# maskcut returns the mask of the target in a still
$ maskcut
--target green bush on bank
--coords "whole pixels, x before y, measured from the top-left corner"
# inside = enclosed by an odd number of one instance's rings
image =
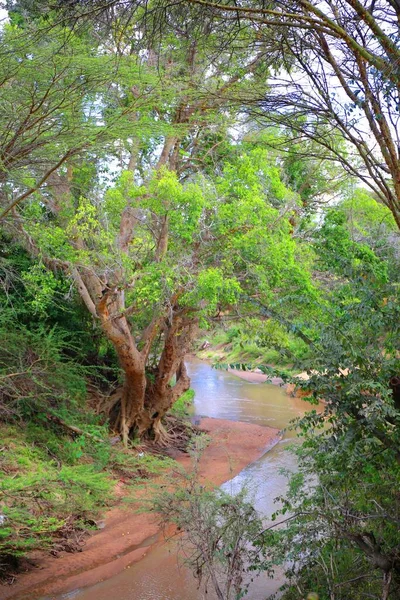
[[[53,540],[53,535],[61,531],[69,521],[74,520],[76,527],[86,527],[89,519],[93,518],[98,510],[110,501],[113,482],[109,472],[99,472],[95,465],[86,460],[74,465],[62,463],[53,445],[53,451],[29,441],[23,430],[16,426],[2,424],[0,428],[2,443],[2,451],[0,457],[0,511],[3,516],[3,524],[0,528],[0,555],[13,555],[18,557],[33,549],[49,547]],[[74,444],[65,438],[59,440],[59,447]]]
[[[0,320],[0,579],[6,576],[11,564],[33,550],[60,549],[77,550],[86,530],[92,527],[103,509],[113,502],[115,485],[121,478],[135,486],[142,480],[157,474],[171,465],[172,460],[110,444],[108,425],[88,406],[87,389],[87,376],[94,373],[81,365],[64,333],[56,328],[49,330],[40,325],[32,330],[21,324]]]
[[[47,549],[59,544],[71,535],[71,529],[82,532],[92,527],[102,510],[113,502],[115,485],[121,479],[135,487],[144,479],[158,474],[173,464],[172,459],[166,458],[111,445],[106,437],[104,442],[97,442],[84,436],[72,437],[56,433],[48,428],[37,426],[22,427],[3,423],[0,427],[1,450],[0,459],[0,560],[7,570],[7,563],[4,558],[20,558],[32,550]],[[2,574],[0,565],[0,579]]]
[[[220,359],[227,363],[244,362],[259,364],[271,364],[281,367],[288,367],[294,363],[307,357],[309,349],[303,341],[290,333],[280,324],[271,320],[249,319],[244,323],[233,323],[229,328],[225,329],[223,324],[207,334],[200,342],[200,348],[202,342],[207,341],[210,345],[200,353],[202,357],[210,359]]]

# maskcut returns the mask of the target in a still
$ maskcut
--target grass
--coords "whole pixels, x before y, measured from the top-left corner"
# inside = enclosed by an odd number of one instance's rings
[[[126,491],[134,494],[134,488],[144,480],[171,468],[174,463],[172,459],[141,452],[134,448],[126,450],[120,446],[112,446],[107,440],[103,443],[81,436],[71,437],[50,427],[33,424],[23,427],[13,424],[0,423],[0,576],[6,579],[11,565],[34,550],[78,550],[86,531],[96,526],[96,521],[104,510],[115,502],[116,483],[122,479],[130,483]]]
[[[180,418],[187,418],[192,415],[195,393],[193,389],[189,389],[175,402],[170,411],[173,416]]]
[[[77,528],[82,528],[95,517],[98,510],[110,503],[113,482],[109,473],[99,471],[91,461],[79,461],[73,465],[61,463],[59,458],[52,452],[28,440],[25,433],[15,426],[1,425],[0,436],[2,440],[0,487],[1,512],[3,516],[3,525],[0,529],[0,555],[20,557],[34,549],[42,549],[51,546],[52,542],[73,519]]]

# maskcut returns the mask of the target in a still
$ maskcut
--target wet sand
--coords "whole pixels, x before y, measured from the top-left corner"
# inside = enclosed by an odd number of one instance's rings
[[[157,543],[159,530],[154,515],[134,513],[136,506],[124,505],[122,502],[107,512],[104,517],[104,528],[94,533],[88,540],[80,553],[70,554],[64,552],[57,558],[46,555],[40,557],[35,568],[27,573],[19,575],[16,583],[11,586],[0,585],[0,600],[22,600],[26,598],[51,597],[55,594],[66,593],[78,588],[86,587],[114,576],[131,564],[140,560]],[[211,442],[202,455],[200,466],[200,475],[206,481],[216,486],[221,484],[238,474],[243,468],[257,459],[280,439],[279,430],[254,424],[219,419],[205,418],[200,421],[201,428],[208,432]],[[182,454],[177,461],[190,470],[191,464],[190,457]],[[121,496],[123,496],[124,483],[121,483]]]

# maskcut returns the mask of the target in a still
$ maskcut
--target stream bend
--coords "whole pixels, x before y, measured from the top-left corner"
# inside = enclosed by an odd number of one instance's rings
[[[195,394],[195,415],[245,422],[282,429],[286,428],[290,421],[310,409],[310,405],[302,400],[288,396],[281,387],[268,384],[250,383],[226,371],[214,370],[206,363],[192,357],[186,362]],[[197,584],[189,571],[178,565],[176,554],[168,544],[160,543],[141,560],[105,582],[61,596],[60,600],[203,600],[205,596],[197,588]],[[223,489],[234,493],[246,485],[255,507],[262,514],[268,516],[278,508],[273,499],[285,491],[286,479],[281,473],[281,469],[295,469],[295,457],[285,450],[295,434],[286,431],[281,441],[259,459],[244,469],[234,478],[223,485]],[[262,575],[255,580],[246,596],[246,600],[260,600],[277,591],[282,583],[281,573],[272,580]],[[206,596],[207,600],[215,600],[211,590]]]

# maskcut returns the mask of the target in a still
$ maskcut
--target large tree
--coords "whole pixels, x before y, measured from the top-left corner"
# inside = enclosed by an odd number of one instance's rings
[[[123,373],[123,384],[106,408],[114,427],[122,433],[125,442],[132,433],[162,441],[165,436],[161,420],[175,401],[190,385],[183,360],[200,321],[237,302],[242,289],[267,295],[302,277],[296,261],[295,247],[286,211],[273,207],[270,200],[264,195],[254,159],[242,157],[246,166],[241,173],[227,166],[223,179],[213,184],[204,180],[181,184],[174,173],[165,167],[160,169],[143,185],[134,184],[132,172],[125,171],[116,187],[109,188],[104,197],[94,194],[76,199],[66,183],[63,187],[63,200],[60,210],[44,208],[49,205],[43,197],[31,202],[18,216],[19,225],[28,246],[49,268],[60,269],[71,276],[84,303],[116,351]],[[305,288],[309,282],[303,277]]]
[[[115,142],[101,149],[92,148],[83,160],[72,159],[52,173],[45,190],[30,198],[29,204],[16,211],[9,226],[25,238],[26,247],[49,268],[62,269],[71,276],[84,303],[116,351],[123,373],[123,386],[106,407],[114,427],[121,432],[125,443],[134,432],[160,440],[166,436],[160,421],[173,403],[190,385],[183,360],[199,320],[222,306],[234,303],[242,286],[257,294],[257,286],[267,293],[298,276],[289,218],[296,196],[279,181],[279,168],[260,158],[260,152],[224,167],[229,155],[229,127],[237,122],[243,95],[257,97],[266,84],[269,58],[267,43],[248,48],[238,39],[235,58],[228,47],[222,52],[211,20],[184,19],[172,11],[168,25],[160,36],[147,36],[149,21],[127,16],[102,30],[102,48],[114,56],[118,66],[105,95],[97,95],[98,113],[106,124],[125,109],[130,118],[116,131]],[[109,162],[112,170],[124,171],[115,186],[109,184],[112,173],[103,176]],[[230,154],[239,154],[234,143]],[[208,178],[199,179],[200,169]]]
[[[299,138],[306,138],[316,140],[328,157],[341,163],[347,171],[363,181],[392,212],[400,228],[400,141],[398,132],[399,122],[400,88],[399,63],[400,8],[397,0],[337,0],[326,2],[323,6],[315,0],[281,0],[269,5],[249,2],[245,4],[209,2],[205,0],[185,0],[182,4],[193,3],[202,6],[207,13],[230,24],[235,21],[243,37],[246,30],[249,39],[271,37],[271,30],[279,41],[286,68],[276,68],[275,75],[270,81],[270,90],[256,106],[249,97],[248,108],[253,118],[258,117],[261,122],[279,124],[298,134]],[[346,142],[345,147],[338,138],[338,133]]]

